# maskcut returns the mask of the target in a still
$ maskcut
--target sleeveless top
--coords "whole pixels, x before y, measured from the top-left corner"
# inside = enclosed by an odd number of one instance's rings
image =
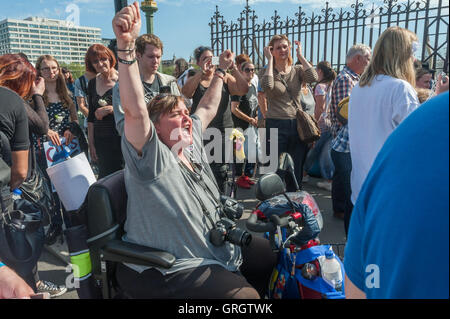
[[[225,128],[232,128],[233,124],[232,115],[230,105],[230,95],[229,90],[227,84],[224,83],[222,90],[222,95],[218,110],[216,115],[207,128],[213,127],[219,129],[223,133],[225,132]],[[208,88],[203,86],[200,83],[193,96],[193,103],[191,109],[191,115],[195,112],[200,101],[203,96]]]

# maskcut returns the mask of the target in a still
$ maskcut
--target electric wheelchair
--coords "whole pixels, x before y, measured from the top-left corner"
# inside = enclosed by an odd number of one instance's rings
[[[118,263],[128,263],[149,266],[156,266],[164,268],[169,268],[175,263],[175,257],[170,253],[163,251],[122,241],[121,239],[124,233],[124,224],[126,219],[127,195],[124,180],[124,171],[120,170],[94,183],[89,189],[87,195],[87,213],[85,217],[85,222],[87,229],[87,243],[90,253],[92,268],[91,272],[96,285],[101,288],[101,294],[103,299],[117,298],[122,298],[126,296],[126,292],[122,292],[115,279],[115,270]]]

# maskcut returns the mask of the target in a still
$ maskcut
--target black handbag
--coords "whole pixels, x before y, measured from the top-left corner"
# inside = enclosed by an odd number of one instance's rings
[[[14,210],[8,210],[0,212],[0,260],[13,269],[22,277],[24,278],[31,273],[41,255],[44,242],[44,233],[41,220],[41,213],[37,207],[24,199],[14,201]]]
[[[46,178],[41,169],[39,165],[35,165],[33,172],[30,177],[21,184],[19,188],[22,192],[22,197],[32,203],[36,205],[42,213],[42,215],[44,226],[49,224],[51,221],[52,212],[56,209],[51,190],[50,183]]]
[[[13,202],[9,185],[10,175],[10,167],[1,157],[0,160],[0,239],[0,260],[19,274],[22,278],[26,278],[32,271],[36,264],[41,254],[44,241],[44,233],[41,220],[42,214],[38,207],[30,202],[22,198]]]

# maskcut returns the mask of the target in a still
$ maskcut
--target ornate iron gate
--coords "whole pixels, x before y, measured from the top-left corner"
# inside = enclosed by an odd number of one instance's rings
[[[314,12],[308,17],[300,5],[294,18],[288,17],[283,20],[276,11],[269,20],[257,21],[258,17],[247,2],[245,8],[235,22],[226,22],[216,6],[216,11],[209,24],[211,31],[211,47],[216,55],[225,49],[229,49],[238,54],[245,53],[249,55],[257,67],[261,68],[264,64],[263,47],[269,43],[271,37],[276,34],[285,34],[290,38],[292,43],[297,40],[302,43],[304,54],[314,65],[323,60],[329,61],[339,71],[345,63],[345,56],[349,48],[356,43],[364,43],[373,48],[379,36],[386,28],[396,25],[409,29],[417,34],[422,44],[421,57],[422,63],[428,63],[431,69],[449,71],[449,52],[448,48],[449,32],[449,0],[424,0],[414,1],[410,0],[398,3],[398,0],[384,0],[383,5],[378,7],[373,4],[365,6],[362,0],[358,0],[348,9],[333,10],[327,1],[320,14]],[[295,56],[295,48],[293,44],[292,55]]]

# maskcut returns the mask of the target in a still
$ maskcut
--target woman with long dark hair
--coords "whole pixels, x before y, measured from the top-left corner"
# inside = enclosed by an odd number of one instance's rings
[[[320,172],[325,181],[319,181],[317,184],[318,187],[331,191],[331,180],[334,170],[334,166],[331,158],[330,149],[330,145],[332,137],[330,130],[331,122],[330,124],[329,106],[331,99],[332,84],[336,77],[336,73],[329,62],[325,61],[322,61],[317,64],[316,70],[318,77],[318,81],[314,88],[315,110],[314,115],[321,131],[321,136],[312,149],[308,153],[305,163],[305,170],[309,170],[314,165],[316,161],[319,161]]]
[[[34,141],[35,147],[37,154],[37,162],[47,179],[49,178],[46,172],[47,162],[43,144],[48,141],[57,146],[62,146],[61,139],[64,136],[66,145],[70,143],[75,136],[70,129],[72,122],[79,124],[76,109],[70,92],[66,85],[65,80],[58,62],[52,55],[44,55],[39,57],[36,63],[37,75],[44,78],[45,84],[45,90],[43,94],[43,98],[49,121],[49,128],[44,136],[35,136]],[[57,193],[53,193],[56,207],[51,216],[51,225],[46,234],[46,244],[50,245],[56,242],[58,236],[62,235],[62,228],[63,220],[61,216],[61,209],[65,219],[66,225],[70,223],[64,208],[61,204]]]

